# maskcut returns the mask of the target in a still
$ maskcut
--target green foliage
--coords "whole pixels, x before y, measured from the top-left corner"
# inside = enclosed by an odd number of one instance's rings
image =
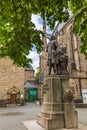
[[[42,35],[42,32],[36,29],[34,23],[32,23],[31,18],[32,15],[30,6],[28,2],[23,0],[20,1],[16,0],[8,0],[10,1],[2,0],[4,1],[0,1],[0,35],[0,57],[7,56],[9,56],[12,60],[13,58],[14,63],[21,66],[26,66],[28,62],[31,62],[31,59],[27,58],[27,56],[34,45],[36,45],[37,50],[38,54],[42,49],[42,45],[43,43],[41,39],[40,35]]]
[[[30,101],[29,100],[29,95],[25,95],[24,100],[26,102]]]
[[[68,0],[60,0],[62,1],[58,0],[42,0],[44,1],[38,0],[32,0],[31,4],[31,8],[32,8],[34,14],[38,14],[44,19],[45,16],[47,21],[48,21],[48,25],[49,25],[51,29],[53,29],[55,25],[56,21],[62,22],[63,21],[67,21],[68,17],[69,19],[69,14],[67,10],[68,8]]]
[[[43,43],[41,39],[41,35],[45,35],[39,30],[37,30],[34,24],[31,20],[32,14],[37,14],[41,16],[44,21],[46,19],[48,24],[52,30],[54,27],[56,22],[59,21],[57,22],[67,21],[69,17],[69,11],[70,9],[75,16],[74,29],[75,33],[78,33],[81,37],[82,44],[81,48],[81,52],[83,52],[86,56],[87,54],[86,52],[87,48],[87,37],[86,39],[87,33],[87,0],[60,0],[42,0],[44,1],[38,0],[1,0],[0,3],[0,57],[7,56],[11,57],[12,60],[13,58],[14,63],[21,66],[25,66],[28,62],[31,62],[31,58],[30,60],[27,56],[34,45],[35,45],[38,53],[42,51],[42,45]]]
[[[40,74],[39,67],[37,67],[36,70],[35,77],[38,78],[39,78]]]
[[[74,23],[74,32],[77,34],[81,37],[81,43],[82,43],[81,47],[81,51],[85,56],[87,60],[87,0],[79,0],[81,1],[77,0],[70,0],[70,7],[72,11],[75,16]]]
[[[8,0],[10,1],[2,0],[4,1],[0,1],[0,57],[7,56],[8,56],[18,65],[24,66],[29,62],[31,62],[31,59],[27,58],[27,56],[34,45],[35,45],[38,53],[41,52],[43,43],[40,36],[44,34],[39,30],[36,29],[34,23],[32,23],[31,18],[32,14],[36,14],[40,15],[43,19],[43,21],[45,17],[51,29],[53,29],[56,21],[62,21],[62,19],[66,21],[69,16],[68,12],[63,10],[68,8],[67,3],[69,1],[61,0],[54,0],[56,1],[50,0],[43,0],[45,1],[37,0]]]

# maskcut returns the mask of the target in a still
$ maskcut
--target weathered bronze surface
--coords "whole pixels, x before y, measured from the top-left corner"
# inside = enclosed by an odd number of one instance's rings
[[[52,36],[49,43],[48,42],[47,48],[48,49],[46,49],[48,53],[48,57],[47,64],[49,66],[48,75],[51,75],[51,71],[53,67],[54,74],[59,75],[63,75],[61,74],[65,75],[63,74],[68,74],[67,69],[68,61],[68,57],[66,52],[66,48],[64,47],[60,47],[57,43],[55,36]]]

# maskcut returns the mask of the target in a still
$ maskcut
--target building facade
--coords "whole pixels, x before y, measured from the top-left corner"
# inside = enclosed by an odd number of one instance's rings
[[[17,67],[17,66],[13,64],[12,60],[10,58],[6,57],[7,58],[1,58],[0,61],[0,102],[7,103],[12,103],[12,104],[16,103],[20,103],[20,100],[21,102],[24,98],[24,69],[21,67]]]
[[[30,92],[32,91],[34,95],[36,91],[36,97],[33,95],[30,96],[30,98],[34,97],[35,101],[38,96],[38,87],[39,87],[38,83],[33,82],[35,81],[34,72],[35,72],[32,66],[33,65],[29,65],[29,68],[25,68],[16,66],[16,65],[12,63],[14,62],[8,57],[4,57],[6,58],[1,58],[0,61],[0,106],[4,106],[11,104],[18,104],[23,105],[24,103],[24,102],[26,95],[26,90],[28,90],[28,92]],[[28,93],[28,94],[29,97],[29,93]],[[27,88],[26,87],[27,85]]]
[[[74,100],[78,102],[82,102],[84,99],[82,91],[82,89],[87,89],[87,60],[86,60],[84,55],[80,53],[80,48],[81,44],[80,37],[77,35],[73,34],[73,25],[74,17],[70,18],[67,22],[68,23],[64,23],[58,24],[54,30],[52,35],[56,35],[58,44],[63,47],[66,47],[67,48],[68,62],[68,70],[70,78],[69,83],[70,83],[70,87],[72,90],[74,94]],[[46,66],[47,60],[47,56],[44,55],[48,55],[46,54],[44,54],[46,52],[42,53],[43,55],[41,57],[40,61],[41,71],[40,69],[42,78],[42,72],[44,72],[43,76],[47,75],[48,71]],[[44,57],[46,58],[44,60],[43,56]],[[43,66],[45,66],[45,70],[44,68]]]
[[[31,64],[29,64],[29,68],[24,68],[25,72],[24,73],[24,98],[26,102],[34,102],[38,99],[39,95],[39,90],[38,92],[39,88],[38,90],[39,84],[38,78],[37,80],[34,76],[34,74],[35,72]]]
[[[25,70],[24,73],[24,82],[28,81],[29,80],[34,80],[35,79],[34,76],[35,71],[30,63],[28,68],[25,67],[24,70]]]

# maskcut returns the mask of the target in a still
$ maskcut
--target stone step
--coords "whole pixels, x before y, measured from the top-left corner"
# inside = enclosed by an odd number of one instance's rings
[[[30,121],[25,121],[23,122],[24,126],[28,129],[26,130],[46,130],[46,129],[42,127],[42,126],[37,123],[37,120],[28,120]],[[87,126],[80,124],[79,124],[78,128],[68,129],[67,128],[57,129],[55,130],[87,130]]]
[[[15,107],[20,106],[20,104],[7,104],[7,107]]]

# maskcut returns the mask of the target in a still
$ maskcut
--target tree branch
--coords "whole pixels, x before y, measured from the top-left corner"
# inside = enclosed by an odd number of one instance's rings
[[[12,0],[13,8],[15,12],[17,18],[17,12],[14,0]]]

